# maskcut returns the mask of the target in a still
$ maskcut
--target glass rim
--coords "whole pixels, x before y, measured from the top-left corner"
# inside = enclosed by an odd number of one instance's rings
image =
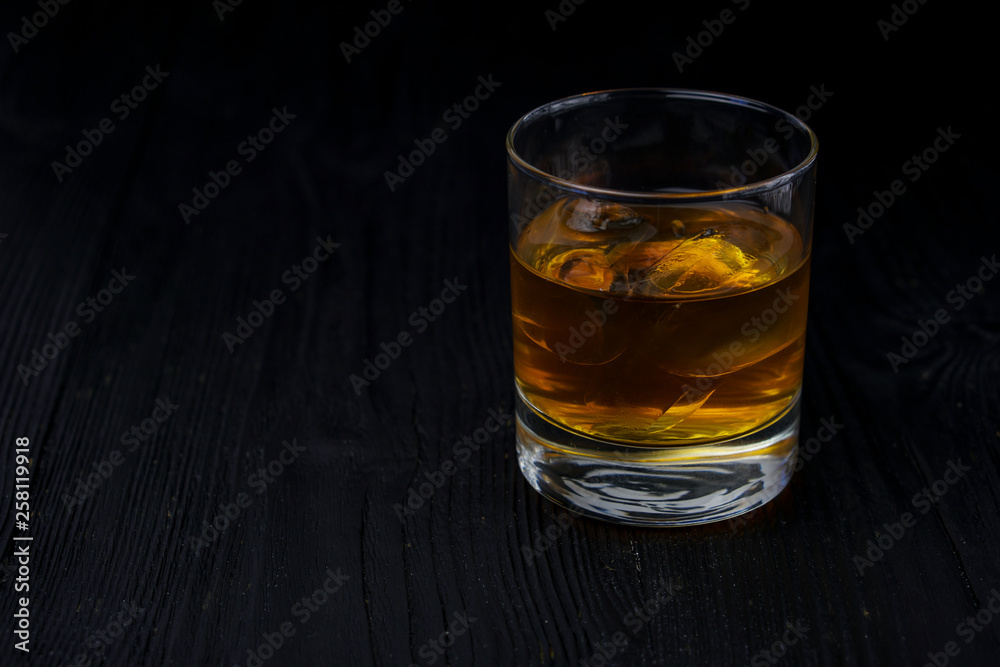
[[[795,115],[772,105],[750,98],[724,93],[694,89],[645,87],[600,90],[573,95],[549,102],[533,109],[520,117],[510,128],[506,136],[506,148],[510,161],[528,175],[567,189],[600,197],[652,201],[719,199],[730,199],[738,195],[754,195],[781,187],[793,180],[815,163],[818,155],[818,138],[810,127]],[[656,94],[668,98],[681,98],[749,107],[784,119],[809,138],[810,146],[806,157],[793,167],[775,176],[755,182],[729,188],[688,192],[656,192],[625,190],[592,186],[564,179],[536,167],[521,156],[514,147],[514,137],[518,130],[535,116],[554,107],[586,104],[588,99],[597,96],[601,98],[638,96]]]

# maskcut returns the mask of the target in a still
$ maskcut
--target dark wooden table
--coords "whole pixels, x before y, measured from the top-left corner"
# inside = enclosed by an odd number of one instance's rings
[[[0,665],[28,664],[15,629],[27,623],[31,664],[46,665],[993,665],[1000,651],[1000,298],[995,111],[988,108],[994,58],[987,17],[945,2],[876,3],[863,8],[723,2],[650,14],[644,5],[557,2],[458,8],[406,0],[348,6],[227,0],[162,3],[14,1],[2,5],[0,145],[0,482]],[[636,529],[573,517],[539,497],[520,476],[514,451],[504,135],[517,116],[546,101],[588,90],[633,86],[688,87],[738,93],[803,113],[820,136],[821,150],[802,430],[804,463],[780,498],[741,521],[676,530]],[[476,447],[455,448],[498,416],[503,425]],[[28,517],[18,516],[17,477],[29,477]],[[431,496],[406,513],[402,504],[429,481]],[[399,161],[421,147],[427,155],[411,169]]]

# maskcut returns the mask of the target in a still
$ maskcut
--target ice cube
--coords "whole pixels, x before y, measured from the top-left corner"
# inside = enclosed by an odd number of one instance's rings
[[[682,295],[694,295],[712,292],[749,289],[766,283],[777,277],[778,269],[769,256],[759,256],[753,252],[760,246],[747,237],[754,231],[739,225],[726,225],[706,229],[678,244],[648,267],[632,288],[632,294],[647,296],[671,294]]]
[[[581,198],[563,198],[554,202],[544,211],[538,215],[527,230],[521,243],[535,245],[557,245],[580,246],[606,242],[610,239],[640,241],[655,233],[655,229],[640,215],[630,208],[623,205]]]
[[[681,240],[664,240],[633,243],[625,243],[617,245],[608,255],[613,269],[619,279],[614,283],[612,291],[619,294],[626,295],[631,294],[646,278],[648,271],[680,244]]]
[[[605,291],[609,288],[614,278],[614,273],[610,265],[604,248],[578,248],[556,254],[549,258],[541,270],[546,275],[565,283],[590,290]]]
[[[639,226],[645,219],[629,207],[616,203],[604,202],[583,198],[576,198],[568,201],[564,206],[571,215],[565,224],[572,229],[585,233],[610,231],[626,229]]]

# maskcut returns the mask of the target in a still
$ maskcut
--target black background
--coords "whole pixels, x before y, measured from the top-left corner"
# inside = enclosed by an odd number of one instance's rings
[[[668,7],[588,0],[552,28],[546,15],[558,2],[460,7],[413,1],[347,63],[340,46],[386,5],[245,1],[220,17],[210,0],[153,4],[71,0],[15,52],[8,36],[0,46],[0,448],[1,664],[22,664],[27,656],[13,649],[17,535],[30,534],[31,663],[43,665],[239,665],[285,622],[295,629],[266,665],[598,665],[620,631],[609,665],[880,664],[992,664],[1000,648],[1000,617],[966,640],[957,627],[999,589],[1000,283],[988,282],[958,311],[946,296],[1000,249],[993,195],[997,176],[992,83],[996,61],[987,17],[953,2],[907,3],[915,13],[885,39],[877,23],[893,13],[892,4],[716,3]],[[520,477],[509,423],[403,522],[393,508],[453,456],[453,444],[484,424],[490,409],[511,410],[513,395],[503,136],[520,114],[553,99],[592,90],[637,86],[688,87],[745,95],[792,111],[808,101],[813,85],[832,94],[807,120],[821,139],[802,433],[808,439],[827,418],[843,427],[809,459],[778,499],[739,522],[679,530],[637,529],[566,517]],[[178,208],[239,153],[237,146],[285,107],[296,118],[187,225]],[[30,529],[15,526],[14,441],[31,438]],[[231,354],[222,337],[276,288],[289,298]],[[449,138],[393,192],[383,176],[438,126]],[[415,339],[372,384],[356,394],[349,379],[403,330]],[[116,128],[60,182],[51,165],[107,116]],[[907,189],[853,244],[843,228],[897,178]],[[341,245],[297,291],[282,282],[282,273],[311,253],[319,236]],[[109,105],[159,64],[169,75],[126,119],[115,117]],[[502,84],[457,130],[442,123],[442,112],[474,92],[481,74]],[[950,319],[895,373],[887,357],[941,307]],[[672,58],[728,7],[736,18],[681,72]],[[135,279],[88,323],[76,308],[124,267]],[[179,407],[133,452],[119,440],[165,397]],[[914,183],[902,164],[931,145],[941,127],[961,137]],[[468,289],[420,334],[409,316],[439,295],[449,279]],[[259,494],[248,481],[293,439],[307,449]],[[18,372],[70,320],[82,329],[36,376]],[[328,569],[349,578],[304,624],[293,605],[322,585]],[[969,468],[924,515],[912,499],[958,461]],[[117,450],[124,461],[69,511],[65,498]],[[209,544],[199,547],[196,537],[244,491],[252,501]],[[16,0],[0,7],[0,32],[19,32],[38,4]],[[869,567],[857,564],[880,538],[889,547]],[[889,530],[908,511],[916,520],[898,539]],[[452,624],[444,656],[427,648]],[[119,633],[115,616],[125,605],[136,617]],[[795,624],[808,630],[789,647],[780,644]]]

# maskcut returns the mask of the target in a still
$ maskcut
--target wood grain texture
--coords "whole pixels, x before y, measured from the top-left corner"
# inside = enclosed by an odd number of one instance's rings
[[[650,15],[644,5],[584,3],[553,30],[545,13],[558,4],[470,8],[411,2],[348,63],[340,48],[383,4],[241,3],[221,19],[210,1],[149,7],[111,1],[65,5],[19,50],[0,48],[0,362],[0,628],[0,665],[29,663],[13,642],[17,569],[13,489],[15,437],[31,437],[31,665],[253,665],[249,650],[269,665],[922,665],[953,641],[960,652],[949,665],[991,665],[1000,649],[1000,616],[966,640],[957,627],[1000,590],[1000,281],[986,282],[958,310],[947,296],[1000,250],[1000,228],[991,198],[997,175],[994,115],[957,73],[988,60],[985,18],[929,2],[885,41],[877,26],[893,9],[874,5],[863,10],[750,5],[682,72],[672,57],[725,8],[704,5]],[[516,117],[539,104],[586,90],[649,85],[724,90],[794,109],[823,84],[833,95],[809,118],[821,141],[802,427],[803,440],[815,436],[826,419],[840,425],[775,501],[738,522],[675,530],[627,528],[574,517],[538,497],[519,473],[510,421],[464,462],[454,445],[513,402],[503,136]],[[50,166],[106,116],[116,128],[60,183]],[[448,139],[392,192],[383,175],[437,126]],[[842,228],[897,178],[908,188],[853,244]],[[231,159],[243,168],[188,225],[177,209]],[[16,370],[71,320],[81,332],[27,384]],[[112,115],[109,104],[158,64],[170,74],[123,120]],[[443,124],[441,115],[491,73],[502,84],[458,128]],[[941,308],[950,318],[896,373],[886,357]],[[349,379],[403,331],[413,338],[377,379],[357,393]],[[277,288],[286,298],[232,353],[222,338]],[[961,137],[915,182],[901,168],[949,126]],[[295,116],[250,163],[239,151],[240,142],[267,125],[275,107]],[[395,508],[449,461],[457,467],[419,510],[401,518]],[[107,286],[115,270],[136,276],[91,322],[76,309]],[[314,251],[319,237],[340,244],[296,290],[282,276]],[[916,520],[878,561],[859,572],[857,560],[908,511]],[[68,511],[63,496],[115,454],[123,459],[88,497]],[[455,302],[422,330],[410,318],[444,290],[448,280],[464,286]],[[925,514],[914,498],[957,462],[969,468]],[[178,407],[132,452],[121,436],[153,415],[159,398]],[[0,8],[2,32],[16,31],[39,6],[18,0]],[[791,623],[804,633],[780,658],[761,654],[788,634]],[[294,631],[271,656],[258,648],[284,625]]]

